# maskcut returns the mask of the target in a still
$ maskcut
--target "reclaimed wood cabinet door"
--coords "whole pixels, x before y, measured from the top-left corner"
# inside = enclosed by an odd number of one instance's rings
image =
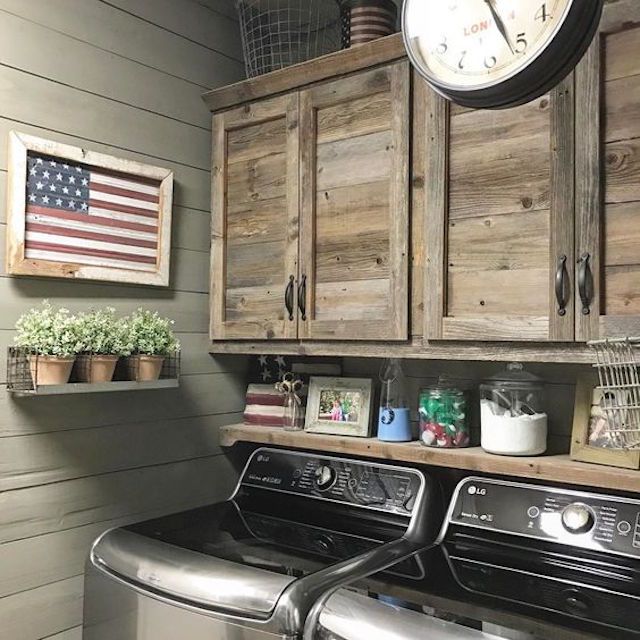
[[[295,283],[297,272],[299,202],[299,178],[298,93],[263,101],[214,115],[213,122],[211,313],[211,339],[295,339],[297,335],[297,315],[295,311]]]
[[[545,96],[523,106],[501,111],[472,110],[447,103],[433,92],[429,92],[425,126],[427,138],[425,242],[428,251],[424,287],[424,337],[433,340],[517,341],[574,341],[574,310],[572,298],[574,251],[574,111],[573,76]]]
[[[410,75],[409,62],[401,62],[304,90],[300,97],[301,173],[300,304],[299,334],[302,339],[337,340],[406,340],[408,336],[408,296]]]
[[[578,105],[576,127],[576,182],[577,259],[578,285],[576,291],[577,336],[579,340],[640,335],[640,6],[637,0],[623,0],[605,7],[600,32],[576,72],[576,100]]]

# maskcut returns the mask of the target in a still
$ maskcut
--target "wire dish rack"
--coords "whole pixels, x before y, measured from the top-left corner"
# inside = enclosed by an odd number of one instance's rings
[[[610,339],[590,342],[589,346],[594,350],[596,358],[595,366],[599,375],[602,409],[608,422],[608,432],[612,442],[612,448],[640,450],[640,338],[624,338],[622,339]]]

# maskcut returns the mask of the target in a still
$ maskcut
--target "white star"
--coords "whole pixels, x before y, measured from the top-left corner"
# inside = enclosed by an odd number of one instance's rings
[[[81,205],[81,210],[86,211],[87,209],[87,204],[83,202]]]
[[[61,173],[58,173],[56,176],[56,180],[58,181],[62,181],[63,177]]]
[[[69,165],[67,164],[63,164],[63,169],[67,170],[69,169]]]
[[[56,198],[56,205],[58,206],[62,206],[63,202],[62,199],[58,198],[57,200]]]
[[[277,356],[275,359],[276,362],[279,366],[280,367],[284,368],[285,366],[285,361],[283,357],[281,356]]]
[[[76,167],[76,171],[79,173],[82,173],[82,168],[80,167]]]
[[[56,167],[57,165],[58,164],[54,161],[50,161],[50,163],[49,163],[51,167]]]
[[[37,164],[43,164],[43,160],[41,158],[37,158],[36,161]]]
[[[47,171],[44,171],[43,174],[43,178],[45,179],[49,179],[50,175],[51,174]]]
[[[36,188],[39,190],[41,190],[43,187],[44,186],[42,182],[38,182],[37,184],[36,182]]]
[[[36,171],[35,167],[32,167],[29,172],[31,176],[35,176],[37,175],[37,171]]]
[[[73,209],[75,208],[75,204],[76,204],[74,200],[70,200],[68,206]]]
[[[67,186],[63,187],[63,193],[65,194],[69,194],[69,190]]]
[[[76,189],[75,194],[78,197],[82,196],[81,195],[81,191],[80,189]]]
[[[37,199],[35,194],[31,194],[29,195],[29,199],[31,202],[35,202],[36,200]]]
[[[82,181],[82,186],[88,186],[88,180],[85,178],[83,178]]]
[[[271,374],[268,370],[264,370],[261,375],[262,375],[263,382],[264,381],[266,381],[270,379],[271,378]]]
[[[267,357],[266,355],[263,355],[259,356],[259,364],[262,366],[266,366],[267,364]]]
[[[48,196],[44,196],[42,199],[42,203],[44,204],[48,204],[49,202],[49,198]]]
[[[52,183],[49,187],[50,191],[52,192],[56,192],[56,190],[57,190],[55,185],[53,184]]]
[[[75,178],[74,176],[70,176],[69,179],[69,183],[71,184],[75,184]]]

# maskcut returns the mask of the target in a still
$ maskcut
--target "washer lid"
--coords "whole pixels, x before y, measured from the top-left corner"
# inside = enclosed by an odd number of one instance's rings
[[[199,553],[163,542],[122,529],[114,529],[104,534],[92,548],[91,561],[96,567],[115,575],[133,585],[163,597],[176,599],[184,603],[250,618],[268,618],[285,588],[296,579],[293,577]]]

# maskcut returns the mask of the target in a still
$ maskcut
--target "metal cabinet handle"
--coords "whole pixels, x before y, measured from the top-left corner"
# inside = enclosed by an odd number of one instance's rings
[[[566,308],[568,300],[568,287],[567,285],[568,275],[566,266],[567,258],[566,254],[559,257],[556,273],[555,282],[555,293],[558,306],[558,314],[561,316],[565,316],[567,312]]]
[[[582,305],[582,314],[586,316],[591,312],[590,307],[593,296],[593,279],[590,264],[590,259],[591,257],[589,253],[584,253],[578,261],[578,285],[579,293]]]
[[[285,294],[285,306],[289,315],[289,321],[294,321],[294,302],[293,298],[294,294],[294,287],[295,277],[292,275],[290,275],[289,281],[286,287]]]
[[[304,322],[307,319],[306,314],[306,282],[307,278],[306,275],[302,275],[300,283],[298,289],[298,307],[301,314],[301,318]]]

